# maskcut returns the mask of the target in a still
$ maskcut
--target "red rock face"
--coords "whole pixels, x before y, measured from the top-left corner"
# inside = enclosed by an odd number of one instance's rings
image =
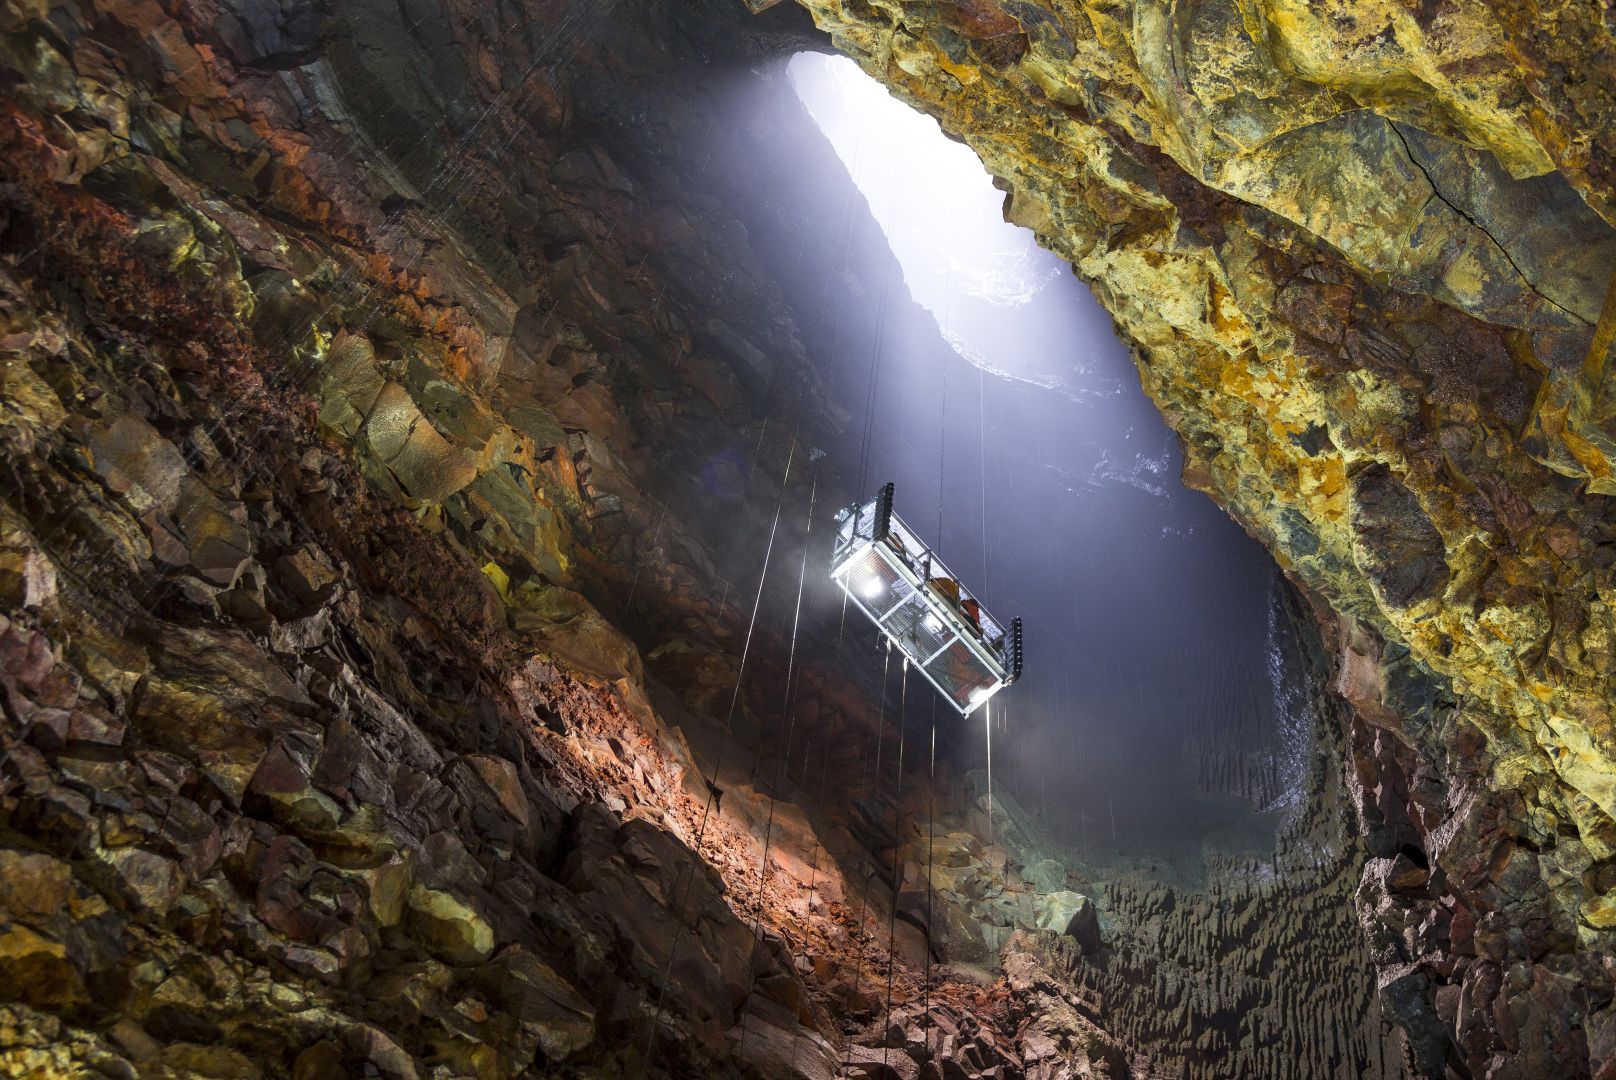
[[[785,651],[765,626],[734,708],[742,605],[757,556],[722,541],[764,528],[777,496],[800,504],[809,479],[800,465],[781,497],[778,477],[830,420],[803,416],[794,450],[780,410],[812,375],[792,316],[694,157],[628,161],[608,136],[631,105],[676,152],[701,121],[682,96],[690,55],[664,53],[653,27],[602,25],[584,8],[505,17],[474,6],[419,15],[296,4],[106,5],[77,12],[6,9],[0,301],[6,490],[0,509],[0,740],[0,1071],[265,1075],[832,1075],[840,1059],[949,1057],[965,1040],[982,1075],[1015,1067],[1019,1052],[995,1011],[1000,992],[936,981],[931,1020],[950,1024],[946,1042],[851,1049],[841,1025],[920,998],[919,973],[889,956],[886,840],[857,841],[807,797],[809,768],[865,773],[870,704],[821,660],[797,671],[802,742],[761,739],[778,710]],[[802,40],[789,17],[771,28],[668,11],[683,32],[733,57]],[[681,482],[730,461],[739,484]]]

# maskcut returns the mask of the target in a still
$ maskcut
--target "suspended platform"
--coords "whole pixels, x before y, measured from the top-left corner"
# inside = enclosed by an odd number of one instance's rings
[[[831,574],[851,599],[963,715],[968,715],[1019,678],[1022,667],[1021,619],[1013,619],[1007,627],[994,619],[908,526],[892,513],[894,486],[889,483],[870,501],[845,508],[837,516],[838,529]]]

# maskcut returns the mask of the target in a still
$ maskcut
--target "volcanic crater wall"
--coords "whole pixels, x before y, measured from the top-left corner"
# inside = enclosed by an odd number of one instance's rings
[[[812,739],[781,738],[785,645],[765,624],[737,710],[725,715],[746,629],[743,611],[775,506],[806,505],[805,452],[846,423],[816,374],[814,303],[751,247],[738,193],[768,170],[715,177],[702,144],[727,114],[709,94],[752,62],[823,42],[790,6],[753,20],[731,5],[8,0],[0,9],[0,457],[0,706],[0,1067],[16,1075],[392,1076],[619,1075],[921,1075],[1126,1077],[1160,1059],[1218,1067],[1173,1026],[1251,1001],[1252,983],[1203,970],[1210,951],[1257,964],[1307,913],[1259,890],[1208,947],[1194,900],[1171,922],[1152,883],[1118,884],[1099,897],[1121,935],[1100,943],[1067,907],[1067,872],[1006,871],[967,811],[958,822],[959,874],[1038,925],[992,922],[1010,979],[943,969],[928,996],[917,977],[947,934],[916,920],[916,816],[876,773],[859,819],[790,777],[864,775],[877,717],[843,671],[880,677],[871,656],[834,656],[820,630],[786,711]],[[1336,898],[1310,953],[1377,963],[1382,1000],[1430,1075],[1587,1075],[1610,1059],[1606,927],[1616,922],[1607,777],[1603,356],[1588,350],[1609,260],[1605,26],[1569,4],[1540,26],[1475,3],[1315,20],[1305,4],[1007,5],[810,7],[842,47],[971,142],[1011,188],[1010,213],[1079,267],[1138,347],[1144,381],[1186,441],[1190,477],[1229,506],[1318,598],[1353,721],[1338,724],[1370,856],[1342,847],[1295,896]],[[1353,1045],[1308,1067],[1363,1060],[1392,1076],[1375,1017],[1346,1023],[1334,1001],[1299,1023]],[[819,206],[785,228],[830,281],[839,243]],[[1360,864],[1361,939],[1340,932],[1342,874]],[[1294,1055],[1278,1036],[1244,1046],[1261,1068]],[[896,942],[881,916],[908,904]],[[818,499],[837,504],[833,459]],[[875,987],[897,949],[888,1001]],[[1284,1017],[1289,993],[1254,1012]]]
[[[921,1061],[957,1063],[973,1077],[1127,1075],[1124,1055],[1092,1019],[1044,1023],[1031,1058],[1019,1038],[1037,1000],[998,981],[934,972],[925,921],[890,932],[913,823],[878,797],[873,818],[849,821],[841,795],[860,774],[874,791],[900,786],[896,762],[873,774],[872,654],[831,650],[832,616],[808,620],[794,684],[774,594],[753,640],[746,610],[780,508],[778,563],[801,550],[815,445],[833,446],[846,415],[817,382],[801,321],[868,283],[835,269],[843,245],[820,208],[786,220],[800,261],[795,310],[751,243],[740,194],[769,170],[713,171],[705,146],[745,65],[819,40],[788,8],[761,24],[734,7],[246,4],[8,4],[0,9],[0,404],[0,620],[0,1074],[22,1076],[398,1077],[918,1075]],[[834,201],[858,236],[880,235],[838,166]],[[776,118],[835,160],[781,81]],[[820,513],[846,498],[832,461],[818,473]],[[1069,926],[1026,927],[1045,946]]]
[[[1612,729],[1609,355],[1616,324],[1612,290],[1613,28],[1607,8],[1595,3],[1307,3],[1272,0],[954,3],[804,0],[818,23],[869,72],[972,146],[1007,189],[1006,213],[1075,265],[1134,345],[1143,382],[1184,441],[1187,480],[1221,501],[1323,605],[1340,656],[1340,689],[1358,710],[1352,765],[1373,853],[1357,898],[1389,1005],[1409,1030],[1419,1070],[1432,1075],[1587,1075],[1611,1068],[1611,861],[1616,852],[1616,729]]]
[[[795,449],[780,404],[816,399],[793,317],[703,168],[689,66],[806,41],[805,22],[644,6],[495,8],[304,3],[12,5],[0,6],[0,322],[3,476],[0,507],[0,1073],[10,1076],[279,1076],[745,1075],[828,1074],[837,1037],[809,953],[874,970],[883,953],[846,937],[839,872],[800,810],[777,801],[806,754],[758,744],[763,704],[777,711],[785,652],[765,627],[737,710],[732,761],[696,765],[677,725],[712,738],[737,675],[742,579],[755,583],[762,552],[726,540],[765,534],[775,505],[807,502],[805,455],[826,414],[810,412]],[[861,729],[863,704],[822,671],[802,671],[798,702],[823,738]],[[724,806],[712,807],[703,773],[723,784]],[[609,137],[639,125],[629,155]]]

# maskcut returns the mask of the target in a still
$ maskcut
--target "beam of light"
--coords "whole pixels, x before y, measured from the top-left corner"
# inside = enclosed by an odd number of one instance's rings
[[[1274,648],[1288,630],[1265,616],[1273,563],[1222,511],[1178,483],[1179,445],[1143,389],[1132,357],[1089,289],[1025,230],[1002,221],[1002,196],[973,154],[844,58],[811,54],[785,64],[787,85],[829,145],[813,140],[815,167],[784,179],[774,198],[792,197],[792,182],[823,204],[823,185],[851,177],[857,188],[841,283],[856,332],[834,333],[826,358],[848,398],[871,394],[870,472],[936,516],[937,544],[954,566],[968,569],[972,591],[1033,627],[1038,652],[1007,698],[1016,711],[1015,739],[992,750],[997,764],[1011,763],[999,789],[1040,808],[1042,820],[1094,858],[1111,858],[1101,832],[1196,880],[1208,851],[1268,854],[1278,812],[1291,805],[1310,727],[1309,713],[1273,687],[1311,691],[1298,647]],[[841,578],[849,595],[871,609],[881,583],[850,567]],[[1226,760],[1244,763],[1229,776],[1274,775],[1280,784],[1257,792],[1221,779]],[[986,764],[981,728],[958,731],[963,762]],[[940,615],[922,621],[931,633],[950,633],[952,620]],[[992,696],[979,693],[967,701],[974,713]]]
[[[970,148],[945,136],[936,121],[899,101],[847,57],[804,52],[792,58],[786,69],[792,88],[844,163],[884,232],[913,298],[934,315],[948,341],[962,357],[990,374],[1043,387],[1085,401],[1121,392],[1101,352],[1118,349],[1108,316],[1085,288],[1072,281],[1068,264],[1038,246],[1032,232],[1003,220],[1004,196]],[[1000,330],[1009,318],[1036,332],[1008,342]]]
[[[870,200],[916,299],[938,314],[946,304],[949,277],[960,290],[1005,307],[1023,306],[1063,273],[1063,264],[1037,247],[1030,234],[1001,220],[1002,193],[996,190],[989,175],[969,148],[944,136],[936,121],[898,101],[847,57],[804,52],[792,58],[787,70],[794,89],[853,175],[854,182]],[[884,217],[885,195],[895,183],[902,193],[889,219]],[[860,143],[860,129],[871,134]]]

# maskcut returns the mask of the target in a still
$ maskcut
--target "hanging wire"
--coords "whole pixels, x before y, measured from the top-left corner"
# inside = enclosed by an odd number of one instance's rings
[[[943,527],[944,523],[944,497],[946,482],[946,449],[948,386],[950,364],[945,361],[941,391],[939,434],[936,543],[939,549],[944,547]]]
[[[981,501],[980,509],[983,573],[981,585],[983,598],[988,598],[990,558],[987,527],[988,517],[986,474],[987,442],[985,434],[985,374],[979,366],[978,373],[980,488]],[[987,824],[988,840],[991,845],[994,839],[993,812],[992,706],[991,699],[986,705],[985,729],[987,805]]]
[[[807,906],[807,917],[811,925],[817,892],[817,871],[822,850],[828,858],[830,853],[819,840],[815,833],[815,842],[810,870],[809,891]],[[823,806],[828,779],[828,772],[832,746],[831,740],[826,739],[824,746],[820,779],[815,805]],[[798,1024],[793,1033],[790,1074],[795,1075],[803,1026]],[[808,757],[805,751],[803,778],[802,783],[806,787],[808,767]]]
[[[935,767],[937,727],[935,694],[932,698],[927,797],[927,884],[926,951],[924,967],[923,1011],[928,1063],[932,1063],[934,1057],[932,1025],[930,1011],[931,996],[932,934],[934,918]],[[937,510],[936,542],[940,548],[944,545],[944,518],[946,479],[946,452],[948,428],[948,387],[953,358],[943,360],[943,373],[939,414]],[[949,319],[953,304],[952,281],[950,273],[945,279],[945,300],[942,316],[943,338],[948,339]],[[990,771],[991,776],[991,751],[989,751]],[[991,844],[991,816],[989,836]],[[988,811],[991,815],[991,797]]]
[[[990,554],[988,536],[987,467],[987,442],[985,432],[985,374],[979,366],[978,373],[980,492],[981,545],[983,566],[981,593],[984,599],[989,599]]]
[[[992,717],[992,700],[985,703],[985,736],[987,756],[986,774],[987,780],[987,838],[990,845],[994,842],[993,809],[993,776],[992,743],[993,730]]]
[[[896,777],[896,797],[894,807],[894,825],[892,895],[888,931],[886,986],[886,1017],[889,1028],[892,1016],[896,913],[901,889],[901,824],[903,808],[903,767],[905,744],[909,661],[906,655],[903,660],[900,690],[899,735]],[[883,1068],[888,1066],[888,1048],[883,1044]]]
[[[939,437],[936,544],[940,548],[944,547],[943,525],[945,484],[946,480],[946,461],[948,382],[952,366],[951,358],[944,358],[943,363],[943,375],[941,387],[941,401],[939,413]],[[950,318],[953,302],[951,269],[945,276],[945,300],[943,305],[941,329],[944,339],[948,341]]]
[[[816,469],[811,487],[807,518],[791,632],[785,680],[785,694],[782,706],[787,726],[787,736],[781,765],[777,768],[775,782],[770,788],[768,799],[769,807],[765,828],[756,907],[753,929],[754,941],[749,968],[748,997],[755,985],[756,974],[754,969],[757,946],[761,939],[764,902],[779,786],[783,783],[794,737],[796,718],[791,705],[796,652],[816,498],[818,474]],[[749,1024],[750,1010],[743,1011],[740,1049],[743,1059]],[[759,736],[759,757],[761,757],[765,740]]]
[[[636,551],[635,567],[628,595],[623,606],[625,613],[632,610],[646,555],[654,553],[656,544],[666,520],[671,501],[665,498],[662,510],[655,527],[647,544],[648,552]]]
[[[890,640],[883,638],[884,655],[880,698],[878,708],[877,739],[877,750],[874,761],[874,791],[879,795],[881,776],[880,770],[881,752],[884,742],[884,719],[891,654]],[[865,933],[865,918],[871,878],[875,872],[874,865],[865,877],[864,886],[861,890],[858,915],[856,919],[854,931],[856,946]],[[860,989],[862,970],[863,950],[861,946],[855,949],[855,979],[852,998],[856,1000]],[[848,1039],[844,1072],[851,1070],[852,1040]],[[869,773],[865,772],[865,783],[869,783]]]
[[[746,633],[731,700],[724,723],[720,750],[713,766],[710,778],[704,777],[707,793],[694,842],[688,846],[699,859],[701,845],[718,792],[716,781],[727,758],[743,681],[767,579],[796,450],[796,432],[794,428],[789,444],[788,453],[753,606]],[[667,962],[664,968],[651,1024],[648,1030],[642,1058],[642,1079],[649,1067],[657,1028],[660,1023],[668,984],[685,928],[684,920],[679,920]],[[673,909],[676,914],[688,904],[695,863],[689,863],[683,875],[684,896]]]
[[[927,909],[924,995],[924,1012],[928,1063],[932,1063],[934,1055],[930,1011],[931,993],[932,933],[934,922],[934,887],[933,883],[935,815],[935,770],[937,729],[936,714],[936,695],[932,699],[927,801],[928,821],[927,866]]]
[[[770,417],[766,415],[760,425],[758,439],[750,458],[747,471],[747,479],[744,486],[744,491],[749,491],[754,477],[768,428]],[[717,618],[721,621],[727,604],[727,599],[733,584],[724,578]],[[734,551],[733,545],[727,550]]]
[[[861,501],[866,493],[874,430],[875,406],[884,352],[888,307],[893,277],[899,272],[895,264],[888,266],[882,277],[882,286],[878,308],[876,333],[872,348],[872,361],[867,393],[858,488],[858,496]],[[895,175],[889,187],[885,232],[890,235],[897,185]]]

